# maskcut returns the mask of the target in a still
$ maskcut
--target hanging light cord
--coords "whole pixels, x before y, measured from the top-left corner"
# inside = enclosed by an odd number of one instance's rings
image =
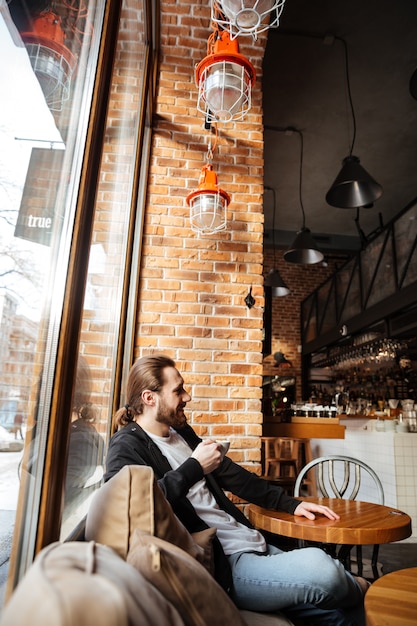
[[[302,225],[302,229],[305,230],[305,213],[302,198],[302,186],[303,164],[303,157],[304,149],[303,140],[303,136],[302,132],[296,129],[296,131],[299,135],[300,139],[300,161],[299,184],[299,200],[302,212],[303,220]]]
[[[335,39],[343,43],[344,50],[345,64],[346,80],[346,84],[348,96],[349,103],[351,111],[353,126],[353,133],[349,156],[352,156],[352,154],[356,138],[356,120],[351,91],[350,81],[349,64],[348,51],[347,42],[342,37],[335,36]]]
[[[207,157],[206,157],[209,164],[211,164],[213,159],[213,155],[215,150],[217,146],[218,138],[218,132],[217,125],[213,125],[214,131],[215,133],[214,142],[213,146],[212,144],[211,135],[209,138],[207,150]]]
[[[299,129],[292,127],[286,128],[286,132],[294,132],[298,134],[300,139],[300,155],[299,178],[299,200],[302,213],[302,219],[303,217],[302,226],[302,230],[306,229],[305,228],[305,212],[302,197],[302,192],[303,170],[303,156],[304,152],[303,133]]]
[[[276,197],[275,190],[274,188],[265,186],[265,190],[271,191],[273,195],[273,213],[272,230],[273,252],[273,268],[276,268],[276,258],[275,237],[275,225],[276,203]]]

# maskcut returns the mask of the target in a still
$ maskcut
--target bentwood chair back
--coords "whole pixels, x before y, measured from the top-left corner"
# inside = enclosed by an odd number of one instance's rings
[[[339,455],[332,455],[314,459],[303,467],[297,477],[294,488],[294,496],[300,496],[303,482],[308,473],[310,480],[313,473],[315,474],[316,487],[318,496],[353,500],[357,499],[358,493],[360,499],[367,500],[366,496],[361,499],[360,492],[361,487],[366,477],[367,486],[372,488],[373,493],[372,500],[378,504],[384,504],[384,493],[382,484],[378,476],[372,468],[361,460],[351,457]],[[353,546],[343,546],[339,551],[338,557],[349,567],[350,563],[350,552]],[[374,578],[378,578],[377,563],[379,546],[375,544],[371,562]],[[361,546],[357,546],[358,575],[362,575],[363,566]]]
[[[352,457],[337,455],[324,456],[314,459],[302,468],[297,477],[294,488],[294,495],[299,497],[302,483],[308,473],[314,469],[316,478],[317,495],[324,497],[333,497],[343,499],[356,500],[361,487],[363,474],[367,474],[370,478],[375,489],[373,500],[378,504],[384,504],[384,493],[382,484],[378,476],[372,468],[361,460]]]

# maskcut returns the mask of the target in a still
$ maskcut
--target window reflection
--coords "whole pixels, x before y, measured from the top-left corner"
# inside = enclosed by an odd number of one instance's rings
[[[151,96],[145,89],[147,64],[152,31],[146,10],[151,3],[123,0],[120,20],[104,19],[104,15],[119,15],[120,4],[91,1],[86,5],[64,2],[13,0],[9,7],[0,0],[0,47],[6,33],[10,50],[0,49],[0,90],[8,96],[0,100],[0,216],[4,222],[0,237],[0,297],[0,368],[0,422],[4,418],[13,430],[17,413],[23,415],[24,450],[0,454],[2,478],[7,477],[7,499],[0,488],[0,509],[8,507],[12,516],[17,509],[8,591],[12,589],[32,561],[40,534],[42,542],[54,541],[62,519],[60,539],[65,539],[84,515],[93,491],[101,484],[103,463],[118,377],[126,348],[128,361],[134,334],[132,329],[135,294],[129,292],[129,278],[136,286],[142,222],[138,206],[144,199],[150,129],[144,130],[145,111],[149,123]],[[64,96],[59,106],[48,96],[46,83],[40,72],[45,56],[35,62],[33,47],[24,46],[38,16],[52,6],[60,17],[59,27],[65,30],[65,45],[76,59],[77,67],[61,91]],[[93,175],[83,160],[86,153],[93,155]],[[110,90],[99,91],[106,84],[110,68],[114,67]],[[14,445],[23,445],[18,435],[5,429]],[[10,534],[14,521],[9,515],[4,529]],[[78,364],[70,403],[69,398],[75,364]],[[77,237],[81,223],[89,226]],[[68,467],[63,467],[67,443]],[[72,372],[66,386],[64,381],[66,372]],[[42,506],[42,520],[38,527],[38,513]],[[142,139],[146,144],[145,154],[140,151]],[[103,123],[109,95],[108,117]],[[120,27],[120,39],[115,37],[118,23]],[[104,47],[103,63],[97,64]],[[93,100],[93,91],[102,97]],[[3,599],[0,581],[0,607]]]
[[[0,87],[2,95],[0,99],[0,466],[4,483],[0,495],[0,510],[13,512],[16,508],[18,487],[18,467],[21,460],[23,444],[22,439],[30,421],[30,397],[34,377],[34,361],[42,309],[42,294],[50,263],[50,248],[40,239],[46,229],[41,225],[34,223],[37,207],[27,205],[26,210],[22,209],[25,190],[25,184],[34,152],[38,150],[47,153],[50,164],[57,155],[60,162],[65,147],[53,116],[46,103],[38,81],[34,75],[27,53],[5,3],[0,2]],[[26,221],[28,233],[17,232],[19,220]]]
[[[61,34],[77,61],[77,72],[66,85],[60,106],[56,106],[46,92],[46,66],[34,65],[34,47],[25,46],[25,33],[33,31],[34,23],[50,4],[42,0],[34,2],[0,0],[0,338],[0,468],[2,479],[0,494],[0,540],[11,534],[15,520],[19,488],[22,487],[19,501],[20,513],[16,526],[27,522],[23,541],[18,542],[20,552],[30,559],[34,548],[39,498],[42,484],[45,444],[48,431],[50,395],[55,365],[57,338],[64,294],[81,161],[86,133],[99,39],[92,43],[93,25],[100,34],[103,8],[97,9],[95,0],[83,6],[83,13],[69,3],[54,3],[57,11],[62,11]],[[0,568],[0,607],[3,600],[10,541],[7,539],[4,564]],[[56,42],[57,31],[50,23],[48,36]]]
[[[87,512],[87,503],[88,497],[101,483],[103,475],[104,447],[104,438],[95,430],[98,416],[98,408],[94,402],[94,393],[92,373],[87,361],[81,355],[78,360],[70,429],[69,450],[65,487],[64,518],[67,524],[71,525],[71,515],[75,514],[74,523],[78,522],[81,512]]]

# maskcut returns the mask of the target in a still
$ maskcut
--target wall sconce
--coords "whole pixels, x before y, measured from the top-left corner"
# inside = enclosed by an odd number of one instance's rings
[[[347,44],[345,40],[341,38],[337,38],[344,44],[347,91],[351,110],[353,125],[353,136],[349,155],[343,159],[343,165],[341,170],[326,195],[326,200],[329,205],[340,208],[349,208],[368,207],[372,206],[374,202],[380,198],[382,194],[382,188],[366,171],[360,164],[359,158],[352,154],[356,137],[356,121],[350,85],[348,55]]]
[[[275,28],[279,26],[279,20],[284,6],[285,0],[212,0],[212,22],[229,32],[232,39],[240,35],[252,35],[255,40],[258,34],[270,28]]]
[[[35,74],[41,86],[47,104],[51,110],[61,111],[64,102],[69,98],[71,78],[76,65],[76,58],[64,44],[65,34],[61,26],[61,18],[55,13],[51,11],[46,11],[34,19],[32,31],[22,33],[21,36],[27,50],[30,61]]]
[[[241,120],[251,108],[251,90],[256,78],[255,69],[248,59],[240,53],[237,40],[232,40],[226,31],[219,32],[215,31],[208,39],[208,55],[197,65],[195,75],[198,88],[198,96],[197,109],[205,115],[207,122],[224,122]]]
[[[203,234],[210,235],[225,229],[227,222],[226,216],[227,208],[230,202],[230,198],[229,194],[219,187],[216,173],[213,170],[211,163],[213,156],[213,151],[209,145],[207,156],[208,163],[202,168],[198,186],[195,190],[189,193],[186,200],[190,208],[190,221],[192,230]]]

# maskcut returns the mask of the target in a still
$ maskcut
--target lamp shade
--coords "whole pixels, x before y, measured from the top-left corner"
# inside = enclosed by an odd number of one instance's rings
[[[298,233],[293,243],[290,247],[284,254],[285,261],[296,264],[314,264],[320,262],[325,257],[319,249],[313,238],[309,229],[304,227]]]
[[[271,269],[266,277],[264,282],[265,286],[271,287],[271,291],[272,295],[278,297],[287,295],[291,292],[283,280],[277,269]]]
[[[252,86],[255,81],[255,70],[250,61],[240,54],[237,40],[232,40],[225,30],[216,41],[214,45],[214,52],[206,56],[196,67],[196,81],[199,91],[198,96],[197,109],[205,114],[210,121],[226,122],[239,120],[243,118],[250,109],[251,105],[251,92]]]
[[[329,205],[340,208],[356,208],[370,205],[381,197],[382,193],[382,188],[366,171],[361,165],[358,157],[352,155],[344,158],[342,168],[326,195],[326,200]]]

